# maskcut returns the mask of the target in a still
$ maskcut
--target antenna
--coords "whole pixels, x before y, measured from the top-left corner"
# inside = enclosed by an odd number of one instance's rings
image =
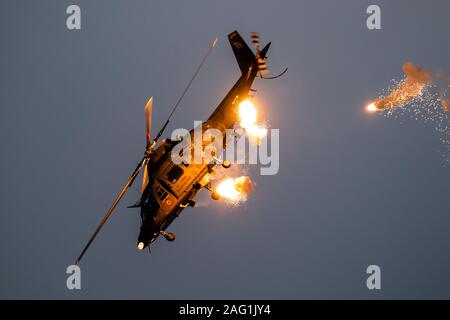
[[[156,136],[153,143],[156,144],[156,143],[159,139],[163,133],[168,124],[169,123],[172,116],[178,107],[193,82],[209,56],[213,49],[216,45],[218,40],[217,36],[211,44],[206,54],[203,58],[200,64],[197,68],[194,74],[190,80],[170,113],[165,123]]]

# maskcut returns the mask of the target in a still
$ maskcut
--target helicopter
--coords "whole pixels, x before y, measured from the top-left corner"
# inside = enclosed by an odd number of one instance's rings
[[[182,94],[173,108],[166,121],[153,140],[151,138],[151,125],[153,101],[153,96],[149,99],[145,107],[146,121],[146,146],[144,155],[115,199],[113,203],[74,263],[78,265],[86,252],[105,224],[120,201],[142,170],[141,200],[128,208],[140,208],[141,225],[136,247],[139,251],[149,247],[160,235],[169,241],[175,240],[175,234],[166,230],[185,208],[195,206],[195,197],[203,187],[210,192],[213,199],[217,200],[221,197],[211,188],[211,179],[218,165],[228,169],[231,164],[229,160],[222,160],[216,157],[210,162],[175,164],[171,159],[171,152],[177,144],[184,138],[174,139],[167,138],[158,143],[172,116],[217,42],[217,37],[213,42]],[[202,132],[210,128],[216,128],[225,134],[226,129],[231,129],[238,120],[234,110],[237,105],[248,98],[256,90],[251,88],[255,78],[268,79],[274,79],[280,77],[286,72],[287,68],[277,76],[267,77],[267,55],[271,42],[260,49],[259,33],[251,32],[252,44],[256,52],[252,51],[236,30],[227,36],[241,72],[240,77],[206,121],[202,123]]]

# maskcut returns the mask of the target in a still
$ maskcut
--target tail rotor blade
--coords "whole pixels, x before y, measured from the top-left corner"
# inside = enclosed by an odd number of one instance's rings
[[[146,134],[147,144],[150,144],[151,132],[152,113],[153,99],[153,97],[151,97],[148,101],[145,107],[146,119]]]
[[[78,266],[80,261],[88,249],[107,221],[111,215],[113,211],[131,185],[142,168],[142,167],[146,165],[148,161],[148,158],[144,157],[139,163],[126,183],[116,198],[114,202],[102,220],[82,251],[75,263]]]
[[[251,32],[251,38],[252,44],[257,51],[259,52],[260,48],[260,46],[259,33],[257,32]]]
[[[263,75],[268,73],[268,69],[267,68],[265,55],[267,51],[267,45],[261,52],[260,47],[260,42],[259,33],[257,32],[251,32],[251,38],[252,44],[256,50],[256,56],[259,74],[261,78]]]

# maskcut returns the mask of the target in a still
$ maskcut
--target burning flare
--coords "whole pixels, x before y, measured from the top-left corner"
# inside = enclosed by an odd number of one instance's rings
[[[375,104],[375,102],[373,102],[369,104],[366,109],[368,110],[366,111],[373,112],[374,112],[378,110]]]
[[[214,199],[222,197],[228,202],[234,204],[238,204],[246,201],[248,196],[253,190],[255,186],[254,184],[248,176],[241,176],[236,178],[227,177],[220,182],[215,189],[214,193],[212,195]],[[248,138],[252,142],[259,143],[260,139],[264,138],[267,134],[268,129],[258,124],[258,112],[254,105],[248,100],[244,100],[239,104],[237,112],[239,117],[239,124],[242,129],[244,129]]]
[[[257,111],[253,104],[248,100],[243,100],[239,106],[239,110],[240,126],[245,129],[246,133],[248,134],[249,138],[253,138],[260,139],[267,135],[267,129],[258,125],[257,122],[257,115],[258,117]]]
[[[253,190],[255,186],[251,180],[248,176],[243,176],[236,178],[227,178],[219,183],[215,191],[221,196],[225,198],[233,203],[237,203],[241,201],[246,201],[248,196]]]
[[[432,83],[433,77],[431,73],[426,70],[411,63],[405,63],[402,68],[406,78],[393,88],[386,96],[377,98],[376,100],[367,107],[367,110],[372,112],[377,110],[381,110],[387,108],[392,108],[404,106],[413,99],[422,95],[424,88]]]

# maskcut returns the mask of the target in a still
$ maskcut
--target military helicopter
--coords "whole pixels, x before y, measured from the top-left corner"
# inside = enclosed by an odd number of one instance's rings
[[[217,200],[219,197],[211,187],[210,180],[216,167],[220,165],[227,169],[231,162],[214,157],[212,162],[199,164],[189,163],[175,164],[171,159],[170,154],[175,145],[182,140],[164,139],[159,145],[158,142],[179,104],[217,42],[216,38],[182,94],[170,113],[168,118],[153,140],[150,139],[153,97],[149,99],[145,107],[146,119],[146,148],[143,158],[138,164],[75,262],[78,265],[84,255],[109,218],[119,202],[127,191],[132,185],[139,173],[143,170],[142,187],[142,193],[140,201],[131,207],[139,207],[142,222],[137,242],[137,249],[142,250],[150,245],[161,235],[169,241],[175,240],[175,234],[165,230],[180,214],[185,207],[194,207],[195,203],[194,198],[203,187],[211,192],[213,199]],[[236,30],[228,35],[228,38],[242,74],[237,81],[205,123],[202,124],[202,132],[210,128],[217,128],[224,133],[227,129],[231,129],[237,121],[237,116],[233,109],[241,102],[248,98],[251,92],[257,91],[251,88],[255,78],[268,79],[278,78],[286,72],[287,68],[277,76],[271,77],[263,76],[268,72],[266,63],[270,42],[262,49],[260,49],[259,33],[251,33],[252,44],[256,51],[254,54]]]

